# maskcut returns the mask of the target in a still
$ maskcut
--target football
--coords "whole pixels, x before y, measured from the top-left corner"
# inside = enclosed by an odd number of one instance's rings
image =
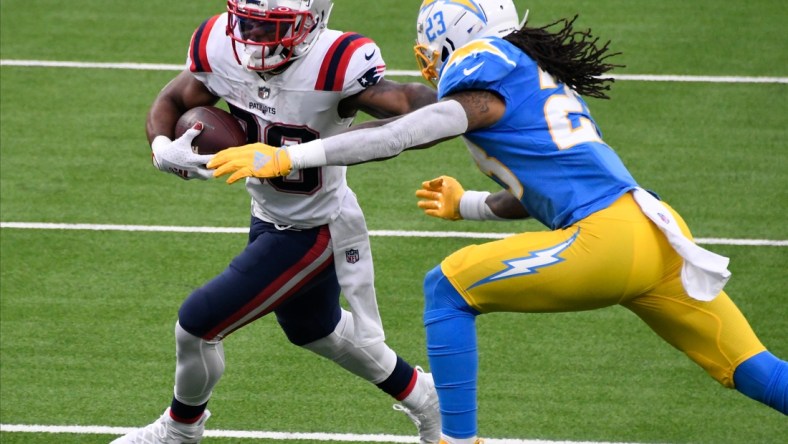
[[[176,138],[181,136],[198,122],[202,122],[203,126],[202,132],[192,141],[192,150],[197,154],[214,154],[226,148],[246,144],[246,133],[239,120],[225,110],[212,106],[204,106],[190,109],[180,117],[175,127]]]

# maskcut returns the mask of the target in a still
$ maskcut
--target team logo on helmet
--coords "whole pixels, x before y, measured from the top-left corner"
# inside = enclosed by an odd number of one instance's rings
[[[444,3],[449,4],[453,4],[461,7],[467,10],[477,16],[482,22],[487,22],[487,18],[484,12],[480,8],[478,4],[469,0],[444,0]],[[424,9],[439,0],[425,0],[422,4],[421,9]]]

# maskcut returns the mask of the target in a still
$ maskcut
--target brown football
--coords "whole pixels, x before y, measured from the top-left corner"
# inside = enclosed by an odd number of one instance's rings
[[[192,127],[198,122],[202,122],[203,126],[202,132],[192,141],[192,150],[198,154],[214,154],[226,148],[246,144],[246,133],[238,119],[228,112],[213,106],[204,106],[190,109],[180,117],[175,127],[176,138],[181,136],[187,130]]]

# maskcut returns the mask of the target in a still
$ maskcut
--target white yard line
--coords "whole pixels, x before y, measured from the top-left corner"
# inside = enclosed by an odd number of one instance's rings
[[[0,222],[0,228],[13,229],[105,231],[148,232],[210,233],[248,233],[248,227],[223,227],[189,226],[132,225],[44,223],[36,222]],[[418,231],[396,230],[370,230],[370,235],[374,237],[406,237],[429,238],[457,238],[480,239],[501,239],[512,235],[516,233],[465,232],[455,231]],[[744,246],[788,246],[788,240],[750,239],[715,238],[694,238],[698,244],[733,245]]]
[[[116,63],[63,61],[31,60],[1,59],[0,66],[41,67],[51,67],[97,69],[149,70],[156,71],[180,71],[184,69],[184,65],[122,62]],[[788,83],[788,77],[731,76],[701,76],[679,75],[650,75],[628,74],[612,74],[608,76],[618,80],[658,82],[692,82],[715,83]],[[387,74],[391,76],[420,77],[420,72],[415,70],[392,70],[387,70]]]
[[[254,439],[273,440],[277,442],[288,440],[304,440],[338,442],[404,443],[418,443],[419,439],[414,436],[407,436],[383,434],[353,434],[289,432],[217,430],[206,430],[204,436],[209,437]],[[0,432],[31,433],[78,434],[122,435],[136,429],[132,428],[101,426],[63,426],[0,424]],[[524,439],[501,439],[485,438],[485,444],[614,444],[605,442],[532,440]]]

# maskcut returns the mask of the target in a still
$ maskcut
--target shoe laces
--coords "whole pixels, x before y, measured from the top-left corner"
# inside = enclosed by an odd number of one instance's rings
[[[394,410],[402,412],[408,416],[414,424],[418,427],[422,426],[422,421],[425,415],[420,415],[413,412],[409,409],[401,404],[394,404],[393,407]]]

